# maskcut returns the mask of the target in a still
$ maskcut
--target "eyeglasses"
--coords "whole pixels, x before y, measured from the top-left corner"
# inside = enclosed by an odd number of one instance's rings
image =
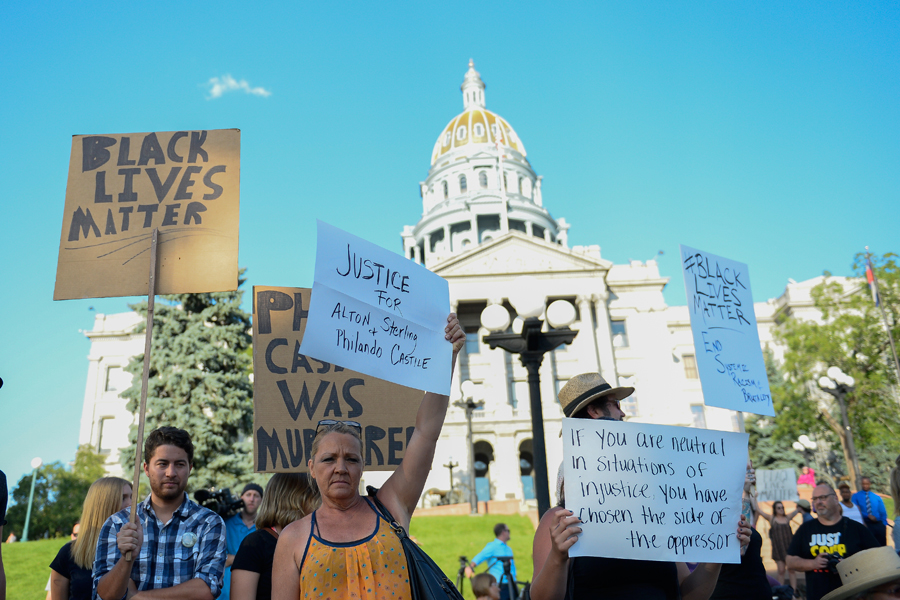
[[[895,581],[890,583],[873,589],[870,593],[884,594],[891,597],[900,597],[900,583]]]
[[[321,429],[325,428],[341,423],[345,425],[349,426],[355,429],[361,437],[361,426],[359,422],[348,420],[341,420],[325,419],[318,422],[316,430],[316,435],[318,435]]]
[[[813,496],[812,499],[813,502],[816,502],[820,500],[825,500],[830,497],[835,495],[834,493],[830,493],[825,495],[819,496]]]

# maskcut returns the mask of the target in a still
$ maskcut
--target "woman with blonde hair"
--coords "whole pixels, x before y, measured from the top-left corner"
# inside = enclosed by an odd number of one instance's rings
[[[302,518],[316,509],[320,501],[317,490],[311,485],[307,474],[303,473],[274,474],[267,484],[256,519],[256,529],[243,540],[233,561],[230,600],[267,600],[271,599],[272,567],[278,536],[287,525]]]
[[[84,500],[79,529],[74,540],[64,545],[50,565],[51,571],[50,597],[54,600],[90,600],[92,596],[92,571],[98,539],[102,526],[110,516],[131,506],[132,490],[130,483],[118,477],[106,477],[97,480],[90,487]]]

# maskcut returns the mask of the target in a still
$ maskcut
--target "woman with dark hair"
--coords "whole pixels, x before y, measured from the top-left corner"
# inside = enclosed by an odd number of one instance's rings
[[[448,406],[448,397],[429,392],[425,394],[417,413],[415,428],[404,453],[404,458],[372,500],[358,494],[364,461],[360,424],[352,421],[323,420],[319,422],[308,460],[309,473],[321,493],[321,507],[308,516],[286,527],[279,537],[273,567],[273,599],[278,600],[295,600],[299,598],[367,598],[371,600],[408,600],[412,597],[405,555],[398,537],[373,501],[377,499],[406,532],[429,472]],[[453,343],[452,366],[465,341],[465,336],[454,313],[450,314],[445,325],[445,339]]]
[[[65,544],[60,550],[51,564],[50,599],[55,600],[90,600],[92,596],[92,570],[100,531],[107,519],[112,515],[131,506],[132,487],[126,480],[115,477],[107,477],[96,480],[90,487],[84,501],[79,530],[73,530],[74,540]]]
[[[230,600],[267,600],[271,599],[272,579],[272,566],[278,538],[285,527],[311,513],[319,505],[319,495],[311,484],[308,475],[304,473],[279,474],[272,476],[266,486],[256,520],[256,530],[244,538],[234,559],[230,592]]]
[[[594,557],[569,558],[568,551],[582,532],[579,519],[565,507],[562,497],[560,505],[547,511],[541,519],[534,538],[533,551],[534,576],[530,590],[532,600],[583,600],[599,598],[606,600],[677,600],[706,600],[715,588],[721,565],[708,563],[698,565],[692,573],[685,563]],[[597,373],[585,373],[570,379],[559,393],[560,404],[566,417],[621,421],[625,415],[620,406],[620,401],[634,392],[634,387],[612,387]],[[750,541],[750,526],[743,517],[736,531],[743,555]]]
[[[770,523],[769,535],[772,548],[772,558],[776,563],[778,571],[778,580],[780,584],[785,584],[785,571],[789,577],[791,587],[796,590],[796,573],[786,568],[787,549],[793,536],[793,532],[790,522],[800,512],[799,508],[786,515],[783,502],[776,500],[773,504],[773,514],[769,514],[759,508],[758,514]]]

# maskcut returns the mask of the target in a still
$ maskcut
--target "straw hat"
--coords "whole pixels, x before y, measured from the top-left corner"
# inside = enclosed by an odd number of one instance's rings
[[[841,578],[842,585],[822,598],[822,600],[840,600],[849,598],[866,590],[894,580],[900,579],[900,557],[893,548],[885,546],[861,551],[838,563],[837,568]]]
[[[583,373],[569,380],[559,392],[559,400],[566,417],[571,417],[598,398],[609,396],[617,400],[621,400],[631,395],[634,391],[634,387],[612,387],[597,373]]]

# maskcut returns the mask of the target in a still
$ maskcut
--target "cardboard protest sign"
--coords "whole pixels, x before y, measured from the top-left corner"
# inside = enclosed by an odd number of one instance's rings
[[[748,434],[668,426],[585,419],[563,419],[565,497],[566,507],[582,520],[582,534],[569,551],[569,557],[590,556],[662,561],[740,563],[740,550],[736,532],[741,513],[742,495],[748,452]]]
[[[796,481],[797,477],[793,468],[785,468],[787,469],[769,470],[756,470],[757,501],[761,502],[778,500],[797,502],[799,498]]]
[[[399,465],[414,428],[417,411],[424,392],[393,384],[300,354],[301,342],[308,331],[310,288],[253,286],[254,438],[254,463],[256,472],[305,472],[317,424],[321,419],[352,420],[361,423],[366,470],[394,470]]]
[[[304,354],[406,386],[445,395],[450,392],[452,347],[445,339],[444,329],[449,311],[449,286],[446,280],[400,255],[386,250],[318,220],[317,254],[309,323],[301,350]]]
[[[687,300],[699,374],[706,405],[763,415],[775,416],[774,408],[761,349],[754,310],[748,268],[745,264],[693,249],[682,245],[680,249]]]
[[[237,289],[240,162],[240,133],[239,129],[73,136],[54,294],[54,300],[148,294],[151,232],[159,229],[157,294],[227,291]]]

